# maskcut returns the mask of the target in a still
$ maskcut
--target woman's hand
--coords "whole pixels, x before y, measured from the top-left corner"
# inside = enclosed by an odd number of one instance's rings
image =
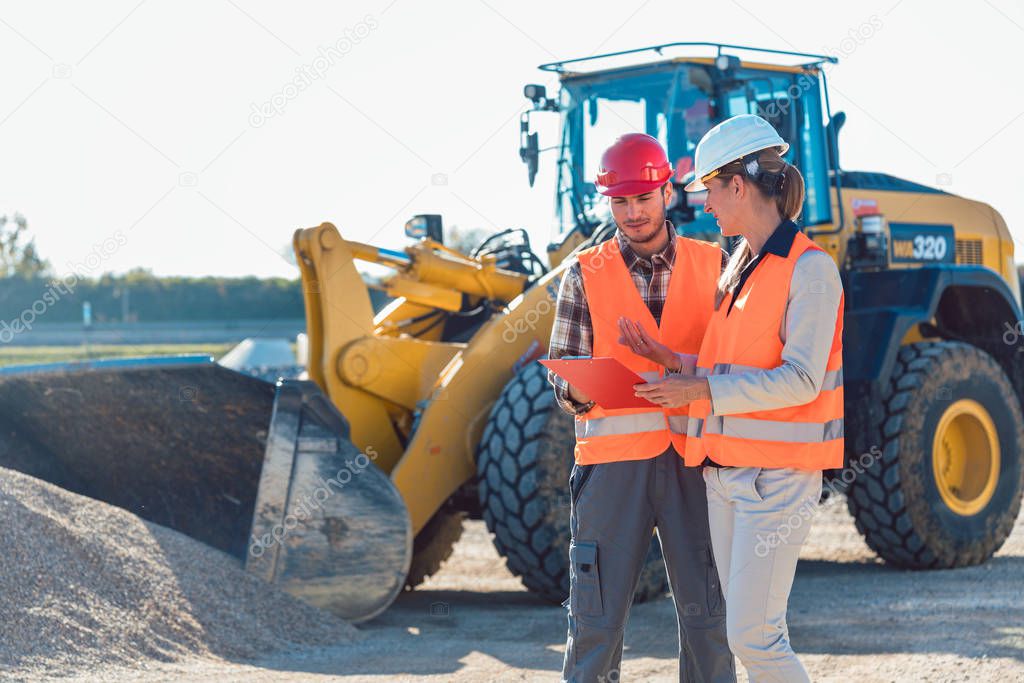
[[[680,407],[688,404],[692,401],[711,398],[710,388],[707,378],[673,374],[656,381],[634,385],[635,395],[644,398],[664,408]]]
[[[639,321],[631,321],[621,316],[618,321],[620,333],[619,343],[630,348],[633,353],[648,359],[673,371],[679,368],[680,361],[677,355],[667,346],[659,342],[647,333]]]

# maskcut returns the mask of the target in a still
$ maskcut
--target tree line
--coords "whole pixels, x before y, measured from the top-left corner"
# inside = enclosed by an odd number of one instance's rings
[[[55,277],[43,274],[11,275],[0,279],[0,318],[9,319],[30,317],[39,322],[82,322],[84,305],[88,301],[93,322],[127,322],[304,318],[302,288],[300,279],[244,277],[158,277],[145,270],[136,270],[120,275],[105,274],[94,279],[75,276]]]

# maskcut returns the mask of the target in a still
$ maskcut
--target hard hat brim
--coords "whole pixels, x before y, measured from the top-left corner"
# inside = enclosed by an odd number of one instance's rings
[[[782,144],[764,146],[759,144],[752,145],[750,149],[743,151],[733,158],[714,168],[709,169],[702,175],[705,176],[718,168],[721,168],[727,164],[753,153],[766,149],[777,148],[780,156],[784,155],[789,149],[790,145],[783,141]],[[701,191],[707,189],[699,177],[695,176],[694,180],[689,183],[684,187],[684,191],[689,192]]]
[[[670,180],[668,177],[666,180],[661,182],[645,181],[633,181],[620,183],[607,187],[598,186],[598,192],[604,196],[615,197],[624,197],[638,195],[648,193],[657,190]]]
[[[700,179],[695,177],[692,181],[685,185],[684,190],[686,192],[691,192],[702,191],[707,189]]]

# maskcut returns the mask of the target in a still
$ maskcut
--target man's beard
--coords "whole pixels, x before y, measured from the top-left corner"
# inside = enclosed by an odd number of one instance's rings
[[[639,238],[633,237],[626,233],[624,229],[620,231],[630,243],[643,244],[654,240],[658,238],[661,231],[665,229],[666,215],[666,210],[664,205],[660,217],[652,218],[651,222],[657,227],[647,235]]]

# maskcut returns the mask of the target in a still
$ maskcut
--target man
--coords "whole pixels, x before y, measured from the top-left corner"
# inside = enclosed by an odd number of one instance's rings
[[[700,468],[685,468],[681,454],[685,451],[686,409],[651,408],[604,410],[556,375],[549,374],[559,404],[576,419],[575,463],[570,478],[571,512],[569,627],[563,674],[564,681],[618,681],[625,623],[655,527],[658,532],[677,613],[680,681],[735,682],[735,664],[726,640],[725,609],[711,547],[705,486]],[[603,155],[597,182],[598,190],[608,197],[617,232],[613,238],[580,253],[561,281],[548,357],[576,356],[613,357],[647,379],[681,367],[684,354],[696,355],[714,306],[716,284],[724,257],[718,246],[677,236],[665,213],[673,195],[671,166],[658,141],[645,134],[628,134],[619,138]]]

